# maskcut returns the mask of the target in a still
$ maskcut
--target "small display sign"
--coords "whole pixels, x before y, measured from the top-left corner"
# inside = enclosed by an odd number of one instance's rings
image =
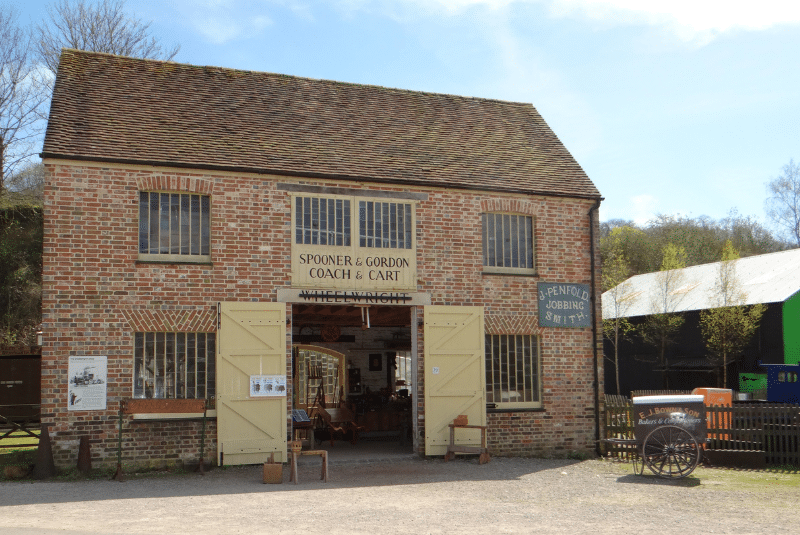
[[[83,410],[106,410],[107,378],[107,356],[73,356],[69,357],[68,370],[69,383],[68,388],[68,410],[78,411]]]
[[[591,311],[590,286],[585,284],[553,283],[540,282],[537,287],[538,293],[539,326],[544,327],[569,327],[574,328],[591,326],[592,315]]]
[[[250,397],[275,397],[286,396],[286,377],[283,375],[255,375],[250,377]]]

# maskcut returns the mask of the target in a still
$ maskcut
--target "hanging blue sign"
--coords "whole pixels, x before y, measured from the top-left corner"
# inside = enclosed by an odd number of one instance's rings
[[[592,315],[591,311],[590,286],[585,284],[551,283],[540,282],[537,286],[538,294],[539,327],[590,327]]]

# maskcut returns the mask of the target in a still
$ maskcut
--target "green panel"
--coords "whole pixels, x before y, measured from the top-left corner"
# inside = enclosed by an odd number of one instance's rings
[[[793,296],[784,302],[783,307],[782,314],[784,345],[784,363],[794,365],[800,364],[800,292]]]
[[[767,386],[767,374],[755,373],[739,373],[739,392],[745,392],[754,393],[763,391],[766,392]]]

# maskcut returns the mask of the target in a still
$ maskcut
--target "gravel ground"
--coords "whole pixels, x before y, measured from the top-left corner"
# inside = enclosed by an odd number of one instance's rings
[[[7,482],[0,483],[0,534],[100,533],[105,534],[199,533],[230,534],[270,533],[381,534],[404,533],[580,533],[607,534],[690,533],[780,534],[800,532],[796,511],[800,498],[800,474],[699,468],[688,479],[673,481],[632,474],[630,465],[615,462],[496,458],[484,466],[469,458],[446,463],[439,459],[381,463],[331,464],[329,483],[319,481],[319,463],[310,460],[300,466],[300,484],[289,483],[285,467],[283,484],[263,484],[260,465],[209,470],[206,474],[155,475],[126,480]]]

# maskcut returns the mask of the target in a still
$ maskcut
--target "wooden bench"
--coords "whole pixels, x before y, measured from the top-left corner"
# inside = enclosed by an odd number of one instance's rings
[[[454,459],[456,453],[479,454],[479,463],[484,464],[490,461],[490,455],[486,443],[486,434],[487,426],[470,425],[465,423],[458,423],[454,422],[447,425],[450,429],[449,445],[447,446],[447,450],[444,461],[449,461]],[[479,429],[481,432],[481,447],[473,446],[459,445],[455,444],[455,428],[466,429]]]
[[[113,479],[120,481],[124,480],[122,472],[122,438],[123,416],[137,414],[203,414],[203,420],[201,438],[199,464],[196,471],[204,476],[204,449],[207,407],[205,399],[131,399],[120,401],[119,416],[119,434],[117,470]]]

